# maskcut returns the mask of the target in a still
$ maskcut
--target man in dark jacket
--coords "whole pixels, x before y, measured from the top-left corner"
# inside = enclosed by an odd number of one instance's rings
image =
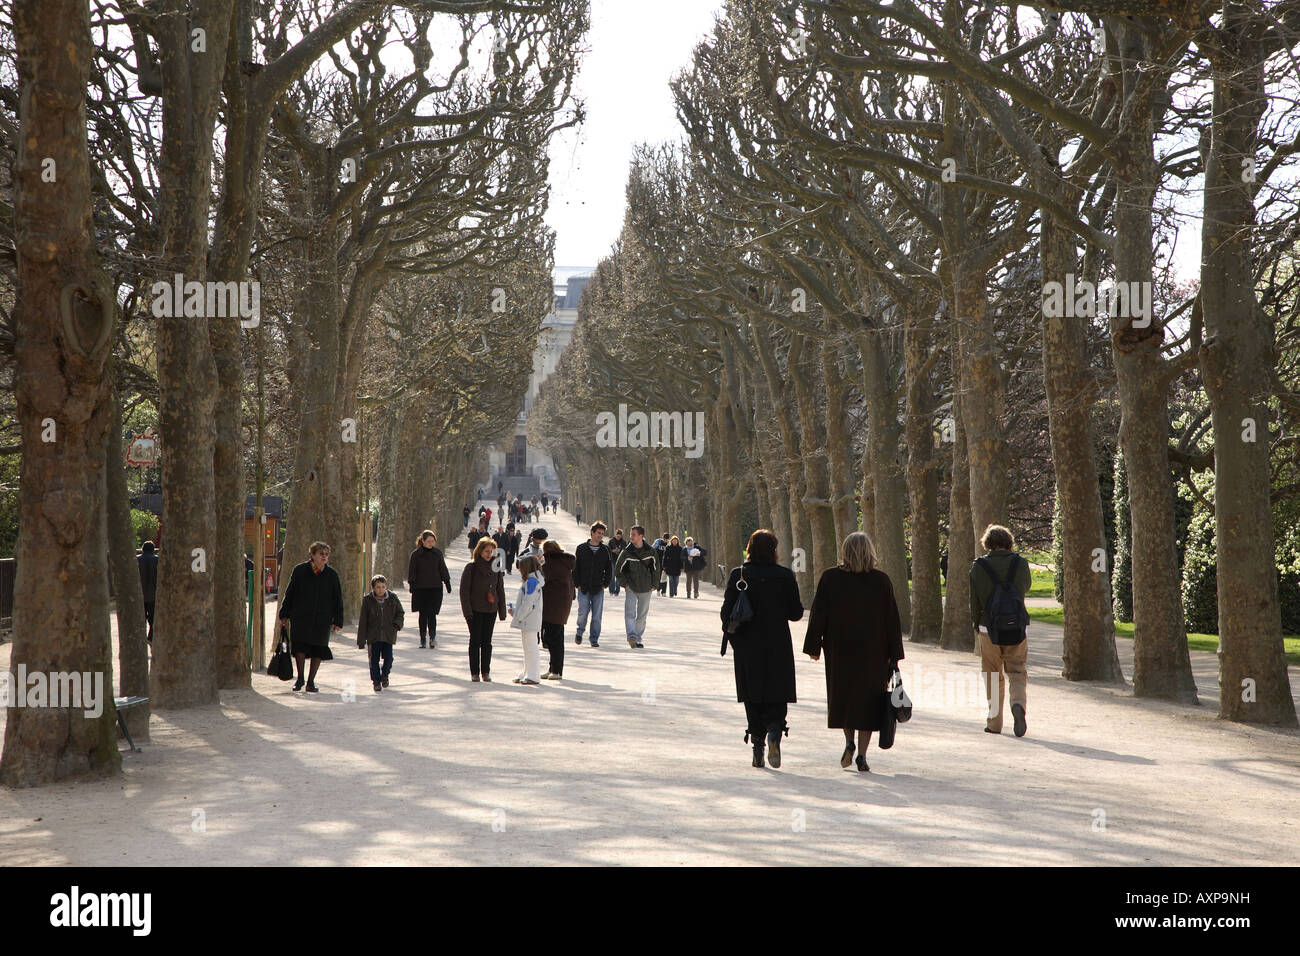
[[[513,560],[510,550],[510,536],[504,528],[499,525],[497,530],[492,536],[492,540],[496,543],[497,547],[501,552],[506,562],[505,573],[511,573]]]
[[[651,596],[657,588],[661,575],[660,552],[649,546],[644,537],[644,528],[638,524],[630,528],[631,542],[620,554],[615,570],[627,590],[624,613],[627,638],[630,648],[644,648],[643,639]]]
[[[987,554],[973,563],[970,570],[971,613],[977,645],[980,649],[982,674],[989,703],[985,731],[1000,735],[1003,723],[1002,705],[1007,681],[1010,681],[1010,699],[1015,736],[1022,737],[1026,732],[1027,638],[1013,644],[994,643],[986,627],[986,611],[999,582],[1011,585],[1022,602],[1031,586],[1032,576],[1028,562],[1014,551],[1014,538],[1004,526],[988,525],[981,539],[981,544]],[[996,704],[993,687],[993,674],[997,676]]]
[[[691,537],[686,537],[684,551],[686,582],[686,597],[691,598],[699,598],[699,581],[707,565],[707,550],[702,547]]]
[[[298,677],[293,690],[303,689],[305,659],[311,657],[311,668],[306,680],[306,691],[317,692],[315,678],[321,661],[334,659],[329,647],[330,634],[342,629],[344,611],[341,584],[338,574],[327,564],[331,548],[328,544],[318,541],[311,544],[309,560],[294,567],[281,604],[279,616],[281,622],[289,624],[292,651],[297,665]]]
[[[615,569],[617,565],[617,561],[620,554],[627,547],[627,541],[624,537],[622,529],[616,529],[615,535],[607,544]],[[612,596],[618,596],[620,585],[616,571],[612,568],[610,578],[609,591]]]
[[[158,558],[155,552],[155,547],[152,541],[146,541],[142,546],[141,553],[137,558],[146,617],[148,625],[147,639],[151,644],[156,595]]]
[[[591,615],[590,645],[597,648],[601,630],[604,590],[610,583],[612,573],[613,559],[603,540],[607,527],[603,522],[597,521],[591,525],[589,541],[577,547],[574,583],[577,589],[578,613],[575,643],[580,645],[589,614]]]

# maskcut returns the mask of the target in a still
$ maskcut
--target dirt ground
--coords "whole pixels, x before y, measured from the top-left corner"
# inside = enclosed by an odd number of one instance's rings
[[[293,693],[289,684],[256,673],[251,690],[222,692],[220,706],[155,714],[143,753],[124,753],[121,777],[0,794],[0,865],[667,864],[1293,865],[1300,862],[1300,733],[1237,726],[1217,719],[1215,656],[1192,652],[1203,705],[1191,708],[1133,699],[1128,690],[1068,683],[1060,678],[1060,630],[1032,625],[1027,737],[985,735],[975,656],[908,644],[904,673],[916,710],[891,751],[869,751],[870,773],[839,769],[842,733],[826,728],[823,665],[796,655],[799,702],[791,707],[782,769],[752,769],[730,659],[718,657],[720,591],[703,586],[700,599],[654,599],[643,651],[626,646],[621,601],[606,594],[601,647],[572,644],[577,605],[566,629],[565,681],[527,688],[509,683],[523,663],[518,633],[501,623],[494,639],[493,684],[469,683],[467,633],[453,594],[443,608],[437,650],[420,650],[412,616],[397,648],[391,688],[376,695],[349,627],[334,643],[335,661],[322,665],[319,695]],[[563,511],[543,523],[569,551],[586,535]],[[454,584],[467,558],[463,537],[448,550]],[[1120,640],[1120,655],[1131,674],[1131,641]],[[792,625],[797,651],[806,625]],[[0,666],[7,666],[11,644],[0,647]]]

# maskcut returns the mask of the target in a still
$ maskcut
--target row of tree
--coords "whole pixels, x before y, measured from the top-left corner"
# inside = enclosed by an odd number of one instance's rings
[[[1236,721],[1296,725],[1281,628],[1273,523],[1297,488],[1300,349],[1295,268],[1297,112],[1300,3],[1082,0],[1033,5],[930,0],[846,0],[832,5],[733,0],[673,86],[684,143],[642,149],[630,173],[625,229],[585,292],[573,345],[544,389],[534,427],[565,465],[565,498],[622,520],[623,502],[643,502],[651,525],[704,529],[730,563],[749,529],[763,523],[807,556],[800,580],[806,595],[847,531],[868,528],[895,587],[912,640],[970,648],[967,568],[983,528],[995,522],[1037,530],[1051,520],[1065,610],[1064,677],[1123,683],[1114,638],[1112,574],[1122,562],[1124,604],[1135,624],[1134,694],[1195,703],[1184,616],[1178,490],[1212,504],[1222,716]],[[622,404],[645,410],[702,409],[710,423],[705,457],[689,461],[674,447],[604,449],[595,440],[594,414]],[[1174,270],[1178,239],[1200,223],[1200,276],[1187,281]],[[954,570],[941,599],[940,549]],[[1111,491],[1116,462],[1125,480]]]

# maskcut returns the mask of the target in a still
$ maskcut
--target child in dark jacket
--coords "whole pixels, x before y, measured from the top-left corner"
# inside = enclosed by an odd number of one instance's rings
[[[404,610],[396,594],[388,592],[386,578],[382,575],[375,575],[371,580],[371,590],[363,599],[358,622],[357,645],[360,650],[369,646],[370,673],[374,691],[379,692],[389,685],[389,676],[393,661],[393,647],[398,632],[403,625]]]

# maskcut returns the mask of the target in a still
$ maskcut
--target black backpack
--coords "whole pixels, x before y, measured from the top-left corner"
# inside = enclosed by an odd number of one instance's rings
[[[976,563],[981,566],[994,582],[994,589],[984,608],[984,625],[993,644],[1005,646],[1016,645],[1025,640],[1029,617],[1022,597],[1014,585],[1014,579],[1018,564],[1023,558],[1018,555],[1013,555],[1005,580],[1000,580],[989,562],[984,558],[977,558]]]

